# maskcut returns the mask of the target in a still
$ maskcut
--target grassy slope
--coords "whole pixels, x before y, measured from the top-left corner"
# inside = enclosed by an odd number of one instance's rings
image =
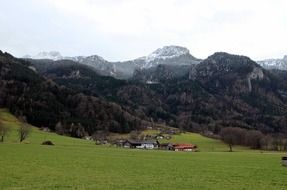
[[[173,135],[171,140],[158,140],[161,142],[183,143],[190,143],[195,144],[199,147],[198,150],[202,152],[213,152],[224,151],[228,151],[228,146],[222,142],[222,141],[205,137],[199,134],[195,133],[186,132],[178,135]],[[248,148],[240,146],[235,146],[233,147],[234,151],[243,151],[249,150]],[[155,135],[159,133],[159,131],[157,130],[147,130],[142,133],[146,134]]]
[[[80,139],[73,138],[57,135],[53,133],[44,132],[38,129],[39,128],[32,127],[32,131],[29,137],[22,143],[27,144],[40,144],[44,141],[46,140],[50,140],[56,144],[67,145],[85,145],[92,144],[91,142],[82,140]],[[17,130],[21,124],[21,122],[6,110],[4,109],[0,109],[0,120],[7,126],[11,129],[5,139],[5,142],[12,143],[19,143],[19,139],[18,137]]]
[[[5,111],[0,110],[0,119],[5,120],[5,124],[10,125],[14,130],[10,135],[7,142],[0,145],[0,190],[41,189],[134,189],[253,189],[287,189],[287,170],[280,165],[280,157],[284,153],[259,153],[259,151],[242,151],[233,153],[225,152],[207,152],[191,153],[164,151],[151,151],[110,148],[102,146],[95,146],[92,142],[60,136],[54,134],[41,132],[35,129],[28,140],[30,144],[18,144],[15,129],[19,124],[16,119]],[[208,148],[210,143],[214,144],[213,140],[207,141],[207,138],[202,138],[194,134],[184,134],[172,139],[175,141],[182,141],[191,136],[193,142],[197,141],[199,146],[206,147],[204,150],[215,150]],[[52,140],[57,146],[46,146],[38,145],[45,139]],[[215,144],[216,150],[221,150],[222,144]]]

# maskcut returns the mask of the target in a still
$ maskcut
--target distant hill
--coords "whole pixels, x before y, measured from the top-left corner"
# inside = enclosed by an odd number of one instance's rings
[[[74,136],[83,136],[85,132],[90,135],[97,130],[102,129],[117,132],[127,132],[133,129],[139,129],[144,125],[142,119],[137,118],[135,114],[124,109],[119,105],[108,102],[104,99],[99,97],[85,95],[80,90],[58,85],[53,80],[45,78],[45,75],[39,75],[29,62],[15,58],[9,54],[0,52],[0,106],[9,108],[10,111],[17,116],[25,116],[28,122],[39,127],[43,126],[55,130],[56,124],[61,125],[61,132],[68,133]],[[81,74],[73,73],[70,79],[77,78]],[[59,75],[63,74],[64,70],[57,70]],[[87,73],[93,73],[85,68]]]

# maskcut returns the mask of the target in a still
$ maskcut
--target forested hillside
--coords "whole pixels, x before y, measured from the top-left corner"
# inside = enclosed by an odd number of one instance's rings
[[[28,121],[37,126],[46,126],[54,130],[56,125],[64,128],[62,133],[77,133],[82,135],[86,133],[91,134],[98,129],[119,132],[127,132],[133,129],[140,129],[158,123],[164,124],[186,130],[204,133],[218,134],[223,127],[236,127],[259,130],[265,133],[279,133],[286,134],[287,117],[286,90],[285,79],[281,72],[267,71],[247,57],[221,53],[216,53],[196,65],[189,66],[166,66],[158,65],[154,68],[141,72],[136,72],[134,77],[128,80],[121,80],[99,74],[94,68],[68,60],[55,61],[39,60],[25,61],[14,58],[10,55],[1,53],[1,105],[9,108],[14,114],[27,117]],[[155,82],[149,82],[155,75],[159,74]]]
[[[22,60],[17,59],[6,53],[1,52],[0,55],[0,106],[9,108],[12,113],[17,116],[26,118],[28,122],[39,127],[48,127],[53,130],[56,130],[60,133],[67,133],[78,138],[87,134],[91,134],[97,130],[107,130],[117,132],[127,132],[133,129],[139,129],[144,124],[141,120],[126,111],[120,106],[114,103],[108,102],[101,98],[87,95],[76,90],[59,85],[52,80],[41,76],[30,67],[30,63]]]

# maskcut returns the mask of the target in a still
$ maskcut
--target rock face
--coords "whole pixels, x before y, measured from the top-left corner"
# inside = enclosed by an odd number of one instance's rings
[[[264,74],[261,68],[255,67],[254,67],[253,71],[247,75],[248,87],[250,93],[252,91],[252,87],[251,80],[262,80],[264,76]]]

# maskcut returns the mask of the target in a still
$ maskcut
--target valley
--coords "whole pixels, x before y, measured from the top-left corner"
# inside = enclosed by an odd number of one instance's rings
[[[1,0],[0,10],[0,190],[287,190],[287,58],[286,43],[287,23],[286,0],[267,1],[253,0],[218,0],[97,0]]]
[[[171,139],[175,142],[189,142],[196,143],[201,148],[199,152],[179,152],[155,150],[144,150],[117,148],[106,145],[97,145],[92,141],[82,140],[41,131],[35,127],[25,142],[20,144],[17,140],[16,128],[22,123],[4,109],[0,111],[0,120],[12,129],[5,142],[0,144],[0,187],[4,190],[20,189],[24,190],[33,189],[46,190],[55,189],[80,189],[84,190],[93,189],[186,189],[194,188],[199,189],[272,189],[281,190],[286,189],[286,168],[281,166],[280,159],[286,153],[280,152],[268,152],[248,149],[241,147],[236,147],[234,152],[228,152],[228,146],[219,141],[203,137],[197,134],[182,134]],[[50,140],[56,145],[52,146],[40,145],[43,140]]]

